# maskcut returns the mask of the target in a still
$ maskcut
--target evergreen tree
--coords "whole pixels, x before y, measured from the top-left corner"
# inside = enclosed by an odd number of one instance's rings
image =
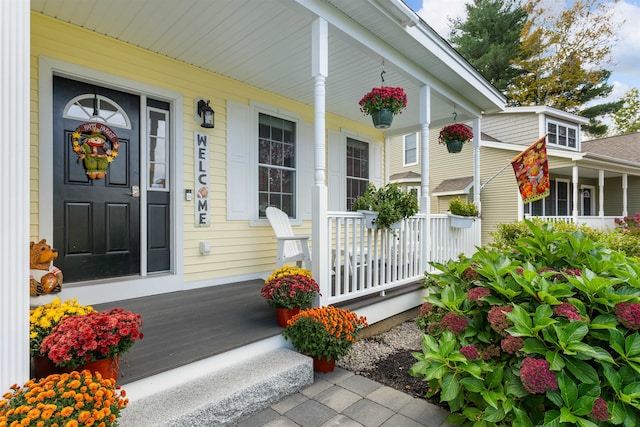
[[[520,35],[527,18],[527,13],[518,4],[515,0],[473,0],[473,3],[466,3],[466,20],[458,18],[451,21],[452,29],[450,41],[462,56],[466,59],[489,81],[502,92],[506,94],[509,84],[523,71],[511,66],[511,61],[520,56]]]

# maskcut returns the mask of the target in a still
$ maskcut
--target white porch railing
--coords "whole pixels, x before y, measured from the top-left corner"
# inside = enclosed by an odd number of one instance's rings
[[[620,216],[578,216],[576,223],[583,224],[592,228],[603,230],[613,230],[616,226],[615,220],[623,218]],[[535,217],[545,221],[556,222],[574,223],[574,218],[571,216],[537,216]]]
[[[328,219],[330,274],[331,279],[328,289],[321,289],[320,305],[325,305],[338,303],[377,293],[384,295],[385,291],[410,283],[422,280],[429,261],[433,260],[441,262],[456,258],[461,252],[470,255],[474,253],[480,220],[475,220],[472,229],[452,229],[449,225],[449,218],[445,215],[433,215],[431,222],[431,249],[425,253],[423,246],[427,239],[427,215],[420,214],[403,221],[398,231],[370,229],[365,227],[362,214],[354,212],[328,212]]]

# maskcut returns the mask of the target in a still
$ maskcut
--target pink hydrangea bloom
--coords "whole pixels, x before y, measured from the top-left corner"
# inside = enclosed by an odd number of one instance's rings
[[[511,306],[494,306],[488,311],[487,315],[487,319],[494,330],[495,331],[500,334],[505,335],[504,330],[512,325],[510,321],[506,317],[506,312],[511,312],[514,308]]]
[[[499,347],[495,345],[489,345],[483,349],[481,356],[483,360],[487,361],[495,357],[499,357],[501,353]]]
[[[521,381],[524,387],[529,393],[536,394],[540,394],[544,393],[548,390],[550,391],[557,390],[558,384],[556,376],[549,368],[549,363],[543,359],[537,359],[530,357],[526,357],[522,362],[520,373]]]
[[[570,320],[575,320],[579,321],[583,320],[583,319],[578,312],[577,308],[568,302],[564,302],[559,305],[555,306],[553,309],[554,314],[557,316],[565,317]]]
[[[467,296],[470,301],[474,301],[475,302],[479,300],[484,297],[489,296],[491,293],[489,289],[481,287],[475,287],[473,288],[472,288],[467,292]]]
[[[588,416],[597,421],[604,422],[608,421],[611,417],[611,416],[608,410],[608,406],[606,401],[600,397],[595,400],[592,412]]]
[[[468,320],[463,316],[456,313],[450,312],[443,317],[440,323],[443,329],[450,330],[454,335],[458,335],[460,333],[464,331],[468,324]]]
[[[623,302],[618,304],[614,307],[613,311],[617,318],[618,322],[628,329],[636,330],[640,329],[640,304],[636,303]]]
[[[480,358],[480,355],[477,348],[472,345],[468,345],[470,346],[465,346],[461,347],[460,352],[469,360],[474,360]]]
[[[522,348],[524,344],[524,340],[520,337],[515,337],[510,335],[505,338],[501,340],[501,347],[504,352],[510,354],[514,354]]]

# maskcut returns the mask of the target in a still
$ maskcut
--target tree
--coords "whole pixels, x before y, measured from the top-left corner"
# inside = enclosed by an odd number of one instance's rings
[[[600,67],[610,61],[612,45],[615,41],[614,26],[612,11],[600,0],[574,0],[570,8],[558,12],[552,8],[558,2],[551,2],[549,7],[545,8],[542,0],[528,0],[523,7],[529,17],[522,30],[521,56],[516,59],[513,64],[521,71],[509,87],[508,96],[512,105],[545,105],[571,112],[579,112],[581,106],[590,100],[605,96],[611,91],[611,86],[606,83],[611,72]]]
[[[614,122],[618,134],[623,134],[640,131],[640,92],[637,88],[633,88],[625,94],[621,100],[623,104],[621,108],[611,115]]]
[[[464,21],[460,18],[451,20],[452,29],[450,41],[463,57],[469,61],[483,76],[502,92],[506,93],[508,85],[521,71],[511,66],[511,61],[520,56],[520,35],[527,18],[527,14],[518,4],[515,0],[473,0],[473,3],[466,3],[466,17]]]

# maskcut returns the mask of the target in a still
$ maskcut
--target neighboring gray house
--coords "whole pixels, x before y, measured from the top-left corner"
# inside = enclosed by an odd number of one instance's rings
[[[640,210],[640,192],[640,133],[631,134],[582,142],[580,127],[588,121],[583,118],[551,107],[509,107],[502,112],[484,115],[481,119],[481,137],[476,148],[472,142],[465,145],[461,153],[451,154],[438,141],[439,128],[430,129],[429,187],[432,214],[447,212],[449,199],[457,196],[480,201],[482,224],[482,242],[487,243],[498,224],[512,222],[528,216],[548,217],[588,224],[595,227],[612,227],[615,219]],[[522,203],[510,162],[516,155],[546,133],[551,193],[549,197],[526,205]],[[408,132],[388,138],[390,181],[400,183],[407,188],[416,186],[421,180],[421,167],[417,132]]]

